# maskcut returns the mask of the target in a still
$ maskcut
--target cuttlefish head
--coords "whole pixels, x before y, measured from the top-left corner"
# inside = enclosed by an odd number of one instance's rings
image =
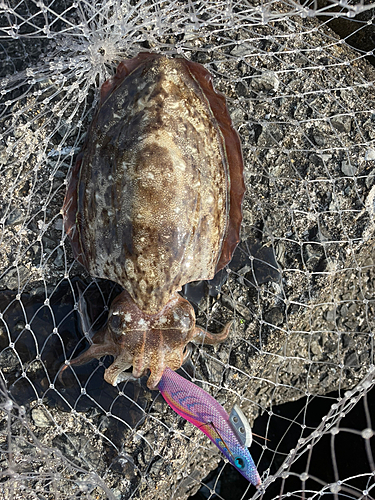
[[[191,341],[212,345],[224,341],[228,335],[233,322],[229,322],[220,334],[212,334],[195,325],[195,314],[192,305],[178,294],[174,294],[161,311],[155,314],[147,314],[139,308],[127,291],[123,291],[112,303],[106,325],[93,336],[91,346],[79,356],[63,366],[60,376],[68,366],[85,364],[95,358],[99,359],[106,355],[114,356],[114,362],[105,370],[104,379],[113,386],[130,377],[138,378],[150,371],[147,385],[149,389],[155,389],[159,382],[166,367],[176,370],[182,366],[187,353],[186,347]],[[127,372],[132,365],[132,373]]]

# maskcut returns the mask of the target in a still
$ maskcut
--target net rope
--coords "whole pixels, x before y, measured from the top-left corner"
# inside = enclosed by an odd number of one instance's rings
[[[374,249],[375,182],[374,5],[368,2],[322,1],[299,3],[291,1],[240,1],[106,0],[99,2],[52,0],[1,0],[0,9],[0,496],[5,499],[218,499],[277,498],[375,498],[374,433],[375,408],[374,327],[375,278]],[[213,75],[215,88],[225,94],[233,122],[242,139],[246,186],[240,242],[231,263],[213,281],[190,284],[182,291],[195,307],[198,325],[218,333],[231,318],[236,321],[228,341],[217,347],[197,345],[180,372],[209,392],[229,411],[235,403],[239,404],[256,433],[251,451],[262,479],[262,487],[255,491],[234,469],[200,431],[174,413],[156,391],[148,391],[145,378],[109,386],[102,377],[111,360],[107,358],[68,370],[63,384],[58,378],[60,368],[89,346],[91,335],[105,323],[111,301],[122,289],[116,284],[92,278],[74,259],[62,222],[62,206],[67,182],[96,107],[101,86],[122,59],[133,57],[143,50],[185,57],[204,65]],[[86,311],[90,325],[81,320]]]

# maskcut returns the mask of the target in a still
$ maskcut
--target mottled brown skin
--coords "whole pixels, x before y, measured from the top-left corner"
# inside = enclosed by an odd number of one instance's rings
[[[228,263],[239,240],[239,230],[242,217],[241,204],[244,191],[242,156],[238,135],[232,127],[224,97],[213,89],[211,76],[201,65],[182,59],[170,59],[156,54],[142,53],[135,58],[121,63],[115,76],[102,86],[100,104],[89,130],[84,148],[73,171],[64,202],[64,226],[71,240],[75,256],[93,276],[110,279],[122,285],[125,290],[112,304],[107,327],[94,336],[92,346],[71,364],[79,364],[111,353],[115,358],[114,363],[106,370],[105,379],[112,384],[118,382],[120,373],[133,366],[133,376],[139,377],[148,369],[152,370],[147,385],[151,388],[156,386],[166,366],[175,369],[181,367],[185,345],[192,340],[208,343],[221,342],[228,335],[229,325],[216,337],[196,326],[193,307],[176,293],[188,282],[213,278],[214,274]]]

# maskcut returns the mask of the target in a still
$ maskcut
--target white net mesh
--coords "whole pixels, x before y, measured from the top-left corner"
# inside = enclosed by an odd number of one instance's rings
[[[374,259],[375,171],[374,32],[374,5],[341,1],[307,3],[240,1],[105,0],[101,2],[50,0],[4,0],[0,2],[0,246],[1,494],[4,499],[106,498],[179,499],[275,497],[321,498],[326,495],[349,498],[375,498],[373,445],[375,372],[373,347],[375,270]],[[216,332],[233,317],[236,325],[228,341],[218,347],[196,347],[183,370],[228,409],[238,402],[258,434],[251,450],[264,484],[257,492],[220,455],[201,432],[172,412],[157,392],[148,391],[144,380],[109,386],[102,378],[107,359],[70,370],[64,386],[57,378],[60,366],[86,348],[91,331],[82,332],[78,303],[80,294],[85,298],[93,332],[104,323],[109,305],[121,288],[103,280],[92,280],[74,259],[63,229],[61,211],[68,175],[92,117],[101,84],[112,74],[118,62],[145,50],[181,55],[203,64],[213,74],[215,87],[226,95],[232,119],[241,136],[245,163],[246,192],[241,242],[230,265],[215,280],[186,286],[184,293],[195,306],[199,325]]]

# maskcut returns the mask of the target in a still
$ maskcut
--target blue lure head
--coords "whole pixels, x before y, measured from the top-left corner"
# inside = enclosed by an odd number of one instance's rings
[[[222,432],[219,438],[213,439],[211,437],[204,429],[202,429],[213,441],[235,468],[249,481],[255,486],[257,487],[261,484],[261,480],[251,455],[247,447],[241,444],[235,433],[233,433],[227,429],[222,429]],[[217,434],[217,430],[213,429],[212,433],[213,435]]]

